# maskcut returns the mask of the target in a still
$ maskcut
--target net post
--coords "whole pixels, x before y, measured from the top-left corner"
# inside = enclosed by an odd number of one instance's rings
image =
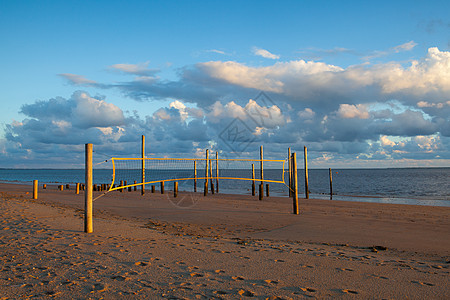
[[[309,199],[309,192],[308,175],[308,171],[307,154],[307,148],[308,147],[304,146],[304,163],[305,181],[305,198],[308,199]]]
[[[291,149],[289,146],[288,151],[288,171],[289,179],[288,177],[289,196],[292,196],[292,177],[291,154]]]
[[[141,191],[141,195],[144,195],[145,193],[145,184],[144,186],[145,178],[145,135],[142,135],[141,155],[142,157],[142,167],[141,165],[142,172],[141,181],[142,179]]]
[[[208,177],[209,171],[209,149],[206,149],[206,157],[205,178],[204,191],[204,195],[205,197],[208,193],[208,185],[209,175]]]
[[[298,201],[298,184],[297,167],[297,163],[296,152],[292,153],[291,161],[292,163],[292,185],[293,189],[292,193],[293,199],[293,213],[295,214],[299,214]]]
[[[175,199],[178,195],[178,183],[176,180],[174,183],[174,197]]]
[[[36,200],[38,199],[38,180],[33,180],[33,199]]]
[[[160,190],[161,194],[164,194],[164,181],[161,181],[160,184]]]
[[[255,196],[256,192],[255,181],[255,173],[254,164],[252,164],[252,196]]]
[[[261,178],[260,187],[260,191],[259,200],[261,200],[263,199],[264,187],[264,179],[263,162],[263,147],[261,144],[260,149],[260,172]]]
[[[209,164],[210,179],[211,183],[210,181],[211,187],[211,194],[214,194],[215,193],[214,186],[213,176],[212,169],[212,158]]]
[[[194,192],[197,192],[197,162],[198,161],[194,160]]]
[[[218,153],[216,150],[216,192],[219,193],[219,164],[218,157]]]
[[[93,193],[92,187],[93,181],[93,167],[92,160],[93,144],[85,144],[85,182],[86,186],[85,197],[85,233],[93,233],[93,218],[92,214],[93,208],[93,199],[92,201]]]
[[[330,193],[330,200],[332,200],[333,191],[332,182],[332,171],[330,167],[329,170],[329,177]]]

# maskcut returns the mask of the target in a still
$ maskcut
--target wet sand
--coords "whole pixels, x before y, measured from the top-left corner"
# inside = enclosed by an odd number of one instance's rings
[[[218,298],[231,299],[253,297],[257,299],[348,298],[377,298],[450,299],[450,208],[421,206],[300,199],[300,215],[293,215],[291,198],[269,197],[260,202],[256,197],[218,194],[205,197],[201,194],[182,193],[175,199],[169,190],[165,195],[147,192],[143,197],[137,192],[112,192],[94,201],[94,234],[83,234],[84,194],[75,195],[74,190],[57,191],[55,187],[39,191],[39,200],[31,200],[31,186],[0,184],[2,221],[0,227],[0,299],[33,298],[53,297],[58,298],[205,299]]]

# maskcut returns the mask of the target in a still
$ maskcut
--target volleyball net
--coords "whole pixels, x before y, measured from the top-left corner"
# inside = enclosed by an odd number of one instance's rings
[[[200,158],[111,158],[113,170],[112,182],[108,191],[112,191],[130,187],[146,185],[163,182],[190,181],[201,184],[221,180],[236,180],[253,181],[256,183],[279,183],[288,186],[286,182],[288,177],[288,160],[252,159]]]

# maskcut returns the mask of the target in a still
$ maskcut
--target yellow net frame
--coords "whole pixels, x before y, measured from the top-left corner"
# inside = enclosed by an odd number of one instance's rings
[[[138,186],[155,183],[175,181],[192,180],[222,180],[220,179],[229,180],[237,180],[254,181],[272,183],[281,183],[288,186],[285,181],[285,164],[287,160],[255,159],[235,159],[203,158],[111,158],[113,172],[112,181],[108,192],[111,191],[123,189],[130,187]],[[150,161],[189,161],[204,162],[207,166],[215,161],[216,163],[228,161],[229,162],[248,162],[263,163],[265,162],[280,163],[282,172],[281,177],[282,180],[278,180],[259,178],[244,178],[240,177],[218,176],[209,176],[209,172],[205,172],[208,176],[198,176],[186,178],[175,178],[154,180],[118,186],[114,187],[116,176],[116,161],[143,161],[141,160]]]

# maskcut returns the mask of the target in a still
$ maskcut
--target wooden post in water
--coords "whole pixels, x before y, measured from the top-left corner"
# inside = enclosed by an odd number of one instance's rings
[[[92,188],[93,180],[93,167],[92,160],[93,144],[85,144],[85,182],[86,186],[85,199],[85,233],[93,233],[93,192]]]
[[[80,191],[80,183],[76,183],[76,194],[78,195]]]
[[[329,176],[330,192],[330,200],[332,200],[333,191],[332,182],[332,172],[330,167],[329,170]]]
[[[289,176],[288,179],[289,195],[291,198],[292,194],[292,177],[291,154],[291,149],[289,146],[288,151],[288,172]]]
[[[43,189],[46,189],[47,188],[46,184],[43,184]]]
[[[194,161],[194,192],[197,192],[197,164],[195,160]]]
[[[178,195],[178,182],[175,181],[174,184],[174,197],[175,199]]]
[[[261,178],[260,187],[259,200],[261,200],[263,199],[264,187],[264,180],[263,163],[263,147],[261,144],[260,149],[260,174]]]
[[[155,185],[152,185],[151,188],[151,192],[154,193],[155,193]]]
[[[308,147],[304,146],[304,161],[305,179],[305,198],[308,199],[309,199],[309,192],[308,175],[308,171],[307,154],[307,148]]]
[[[120,187],[122,187],[124,184],[123,180],[121,180],[120,183]],[[121,192],[123,192],[123,188],[121,188],[118,190]]]
[[[269,197],[270,196],[269,191],[269,183],[267,183],[266,186],[266,196]]]
[[[160,190],[161,194],[164,194],[164,181],[161,181],[160,184]]]
[[[208,192],[208,185],[209,175],[208,177],[209,171],[209,149],[206,149],[206,158],[205,175],[204,193],[204,196],[206,196]]]
[[[142,141],[141,150],[142,162],[141,167],[142,171],[141,178],[142,185],[141,186],[141,195],[144,195],[145,193],[145,184],[144,186],[145,178],[145,135],[142,135]]]
[[[295,214],[299,214],[298,199],[298,185],[297,166],[297,161],[296,154],[295,151],[292,155],[291,161],[292,163],[292,171],[293,169],[292,176],[292,184],[293,190],[292,188],[293,204],[293,213]]]
[[[219,166],[218,153],[216,150],[216,192],[219,193]]]
[[[38,198],[38,180],[33,180],[33,198],[31,199],[37,200]]]
[[[252,196],[255,196],[256,192],[255,181],[255,173],[254,164],[252,164]]]
[[[137,191],[137,185],[136,187],[137,182],[135,179],[134,184],[134,191]]]
[[[69,190],[70,188],[70,184],[66,184],[66,189]]]

